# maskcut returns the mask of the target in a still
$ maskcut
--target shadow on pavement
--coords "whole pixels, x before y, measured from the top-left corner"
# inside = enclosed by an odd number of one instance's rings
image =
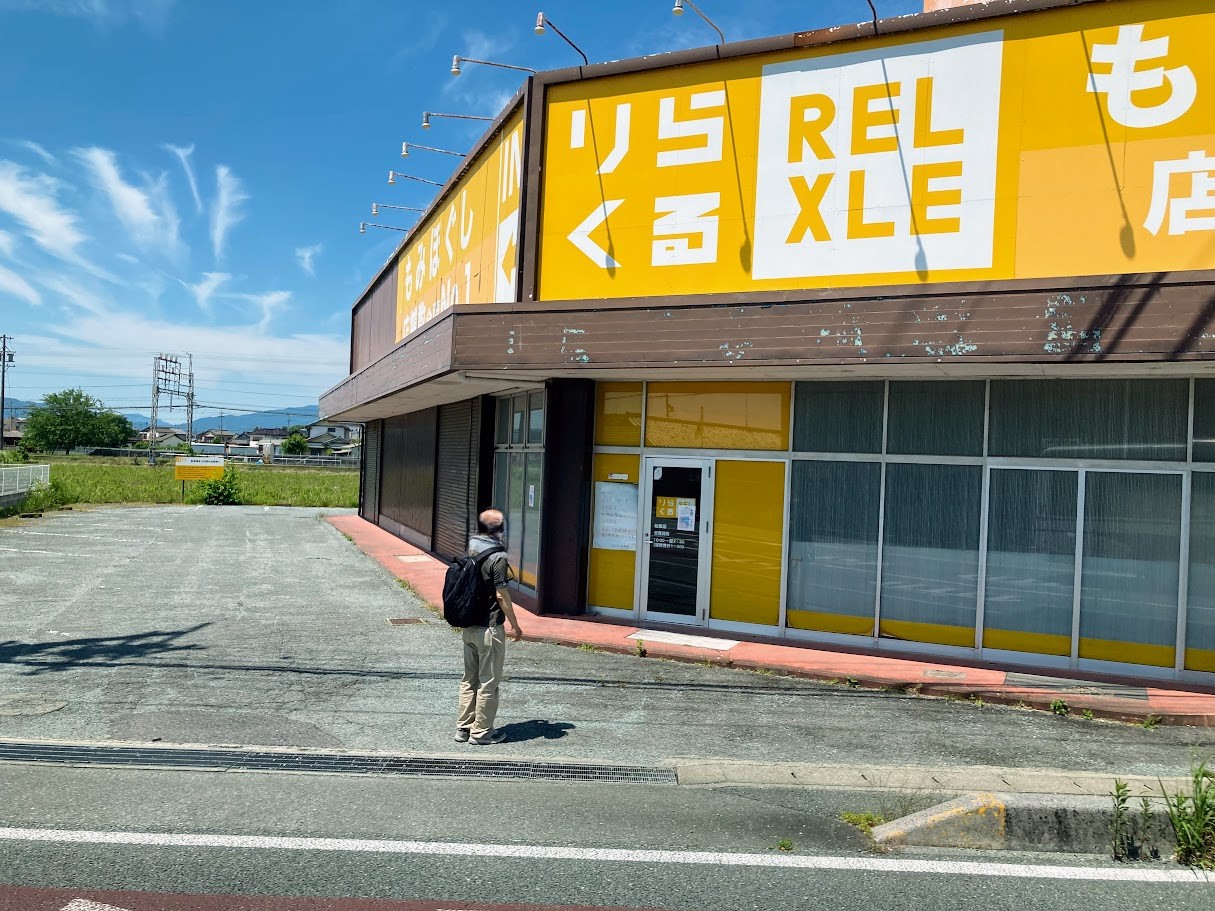
[[[23,675],[30,676],[94,666],[109,666],[132,663],[132,659],[141,659],[177,652],[201,650],[203,646],[177,643],[181,638],[210,626],[210,623],[201,623],[188,628],[174,631],[159,630],[123,636],[96,637],[50,642],[27,643],[11,640],[0,642],[0,665],[9,664],[25,667]]]
[[[535,719],[523,722],[517,722],[501,726],[499,729],[506,735],[506,742],[514,743],[540,739],[549,740],[556,740],[564,738],[568,732],[576,728],[574,724],[566,722],[552,722],[545,720]]]

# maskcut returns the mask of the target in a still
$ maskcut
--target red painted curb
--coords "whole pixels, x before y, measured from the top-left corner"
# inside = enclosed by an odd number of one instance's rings
[[[813,643],[743,641],[725,651],[682,646],[645,639],[645,630],[628,623],[570,616],[546,616],[519,609],[518,616],[524,640],[573,647],[591,645],[608,653],[637,655],[635,633],[642,633],[647,657],[775,673],[824,682],[843,682],[864,689],[885,689],[962,701],[980,699],[986,703],[1025,707],[1049,712],[1059,700],[1066,704],[1070,716],[1081,718],[1086,709],[1095,718],[1137,723],[1215,727],[1215,693],[1167,689],[1132,680],[1128,685],[1146,691],[1146,700],[1099,694],[1006,685],[1007,672],[996,668],[848,651],[832,651]],[[445,563],[358,516],[330,516],[327,520],[362,550],[433,605],[440,604]],[[1087,681],[1076,679],[1077,688]]]

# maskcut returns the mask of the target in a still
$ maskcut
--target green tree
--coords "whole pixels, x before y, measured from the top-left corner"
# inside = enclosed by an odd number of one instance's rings
[[[289,456],[300,456],[307,455],[309,451],[307,440],[300,433],[293,433],[284,440],[281,447],[282,453]]]
[[[24,439],[31,445],[43,450],[52,451],[61,449],[67,452],[76,447],[112,445],[113,440],[125,441],[133,432],[130,421],[106,411],[102,402],[77,388],[45,395],[42,403],[29,410]]]
[[[98,414],[96,419],[97,435],[94,445],[116,448],[125,446],[135,434],[135,428],[125,416],[109,411]]]

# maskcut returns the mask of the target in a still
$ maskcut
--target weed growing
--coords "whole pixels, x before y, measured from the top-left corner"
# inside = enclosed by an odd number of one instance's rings
[[[1205,762],[1192,769],[1190,794],[1180,792],[1169,796],[1161,783],[1161,790],[1164,794],[1167,812],[1177,845],[1176,859],[1182,864],[1210,869],[1215,868],[1215,773],[1208,769]]]
[[[1064,700],[1060,699],[1055,699],[1050,704],[1050,708],[1053,713],[1059,716],[1068,716],[1070,713],[1070,708]]]
[[[867,812],[845,812],[840,815],[840,819],[844,822],[857,828],[868,837],[872,838],[872,829],[888,821],[881,814],[865,811]]]

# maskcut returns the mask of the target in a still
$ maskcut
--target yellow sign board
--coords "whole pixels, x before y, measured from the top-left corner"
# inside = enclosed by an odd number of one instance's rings
[[[538,297],[556,300],[1215,269],[1215,10],[1209,0],[1123,0],[1006,17],[895,36],[556,85],[548,89]]]
[[[500,134],[491,141],[438,209],[413,231],[411,238],[398,257],[396,336],[398,342],[455,304],[513,302],[516,297],[523,130],[521,111],[507,121]]]
[[[174,481],[211,480],[222,478],[224,467],[224,458],[220,456],[196,456],[194,457],[177,457],[175,461]]]

